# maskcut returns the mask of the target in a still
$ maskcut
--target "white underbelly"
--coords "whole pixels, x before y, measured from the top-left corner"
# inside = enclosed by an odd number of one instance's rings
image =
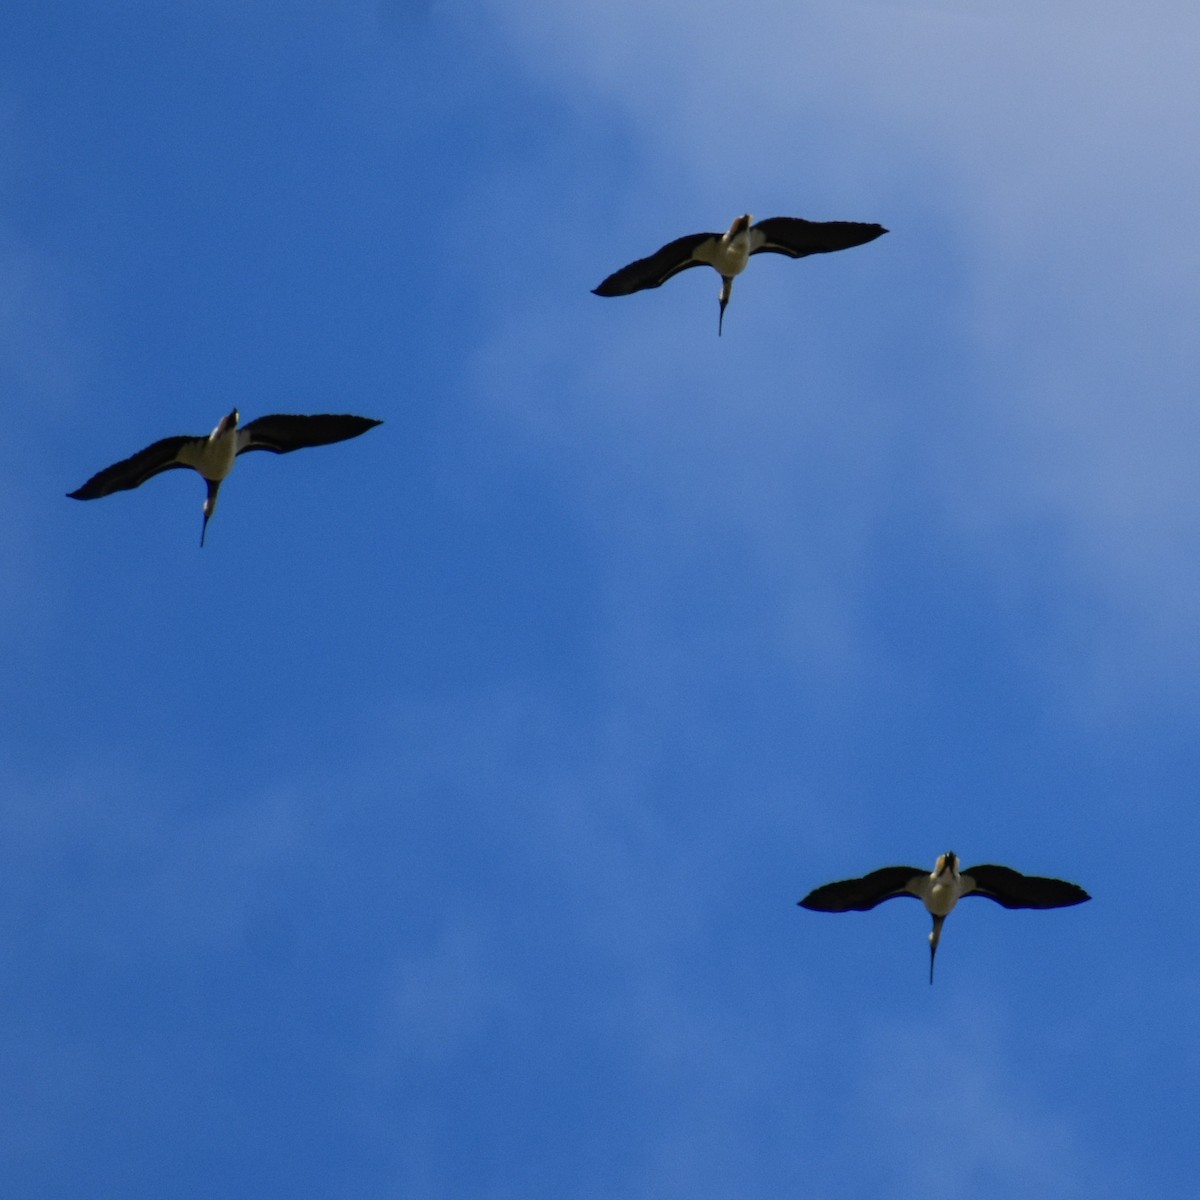
[[[748,240],[743,236],[739,236],[728,243],[721,239],[716,239],[705,249],[706,253],[697,252],[697,256],[707,262],[724,277],[732,277],[741,273],[747,265],[750,249]]]
[[[222,480],[231,472],[236,456],[236,430],[231,435],[217,439],[206,439],[190,446],[186,446],[179,452],[179,459],[195,469],[208,480]]]
[[[953,909],[959,897],[957,890],[953,885],[946,885],[934,884],[923,899],[927,909],[932,915],[944,917]]]

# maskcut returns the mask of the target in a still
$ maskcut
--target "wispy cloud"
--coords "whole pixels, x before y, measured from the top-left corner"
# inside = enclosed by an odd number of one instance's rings
[[[534,297],[493,341],[483,372],[566,377],[565,360],[575,369],[570,392],[549,412],[521,414],[562,452],[585,460],[585,477],[633,479],[629,494],[739,531],[761,545],[763,572],[783,570],[792,590],[826,579],[830,613],[853,614],[879,511],[901,485],[931,498],[930,518],[1013,599],[1034,593],[1076,656],[1040,664],[1068,686],[1075,717],[1104,721],[1147,656],[1167,688],[1190,686],[1192,654],[1179,658],[1197,578],[1200,511],[1192,479],[1197,254],[1185,237],[1198,167],[1182,155],[1193,80],[1180,27],[1197,19],[1168,4],[1095,22],[1092,10],[963,11],[955,6],[861,6],[824,13],[764,2],[739,11],[665,3],[588,13],[538,7],[493,15],[530,72],[571,98],[598,97],[641,149],[632,171],[611,184],[607,269],[693,227],[716,225],[746,207],[883,220],[893,234],[861,252],[849,286],[833,264],[801,264],[740,279],[721,346],[680,342],[679,309],[695,321],[699,279],[686,277],[640,302],[638,326],[606,339],[604,312],[586,341]],[[822,308],[841,304],[863,319],[863,345],[852,349]],[[591,253],[602,235],[594,212],[584,219]],[[738,358],[738,341],[751,336],[762,358]],[[778,286],[787,296],[789,323],[774,312]],[[911,359],[921,374],[911,382],[897,380]],[[856,634],[828,632],[848,650]]]

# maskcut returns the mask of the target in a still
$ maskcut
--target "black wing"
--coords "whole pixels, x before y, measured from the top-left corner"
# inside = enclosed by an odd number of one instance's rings
[[[904,866],[880,868],[862,877],[829,883],[815,889],[797,903],[808,910],[828,912],[866,911],[891,898],[910,895],[917,897],[905,889],[910,881],[927,873],[920,869]]]
[[[694,250],[709,239],[719,239],[721,235],[713,233],[697,233],[674,240],[646,258],[640,259],[614,272],[593,290],[593,294],[604,296],[623,296],[642,290],[659,287],[669,279],[684,270],[705,264],[693,257]]]
[[[238,433],[239,437],[238,454],[259,450],[281,454],[308,447],[330,444],[356,437],[381,424],[380,420],[345,414],[324,414],[306,415],[274,414],[258,418],[240,427]]]
[[[870,242],[888,231],[879,224],[841,221],[815,222],[799,218],[777,217],[758,221],[753,227],[765,237],[765,242],[752,250],[751,254],[767,252],[784,254],[792,258],[842,250]]]
[[[974,880],[975,888],[962,897],[976,895],[986,897],[1010,909],[1044,909],[1071,906],[1090,900],[1090,895],[1080,887],[1070,882],[1052,878],[1026,875],[1005,866],[985,864],[968,868],[960,874]]]
[[[118,491],[136,488],[147,480],[164,471],[189,465],[178,460],[179,451],[187,444],[207,441],[204,437],[178,436],[160,440],[133,455],[98,472],[75,491],[67,494],[71,499],[88,500],[103,497]]]

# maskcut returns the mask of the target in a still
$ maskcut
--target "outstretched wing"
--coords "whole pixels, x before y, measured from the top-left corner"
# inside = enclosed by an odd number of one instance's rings
[[[719,240],[722,235],[715,233],[697,233],[674,240],[646,258],[640,259],[614,272],[593,290],[593,294],[604,296],[623,296],[642,290],[659,287],[669,279],[684,270],[704,264],[694,256],[696,250],[709,240]]]
[[[1054,878],[1026,875],[1007,867],[983,863],[961,872],[961,879],[972,882],[975,887],[964,893],[964,897],[978,895],[992,900],[1009,909],[1046,909],[1076,905],[1092,899],[1087,892],[1075,884]]]
[[[160,440],[133,455],[98,472],[75,491],[67,494],[71,499],[88,500],[103,497],[118,491],[136,488],[152,477],[167,470],[184,467],[190,465],[179,460],[180,450],[192,443],[201,444],[207,441],[205,437],[177,436]]]
[[[306,415],[274,414],[258,418],[240,427],[238,431],[238,455],[258,449],[280,454],[308,447],[330,444],[356,437],[381,424],[380,420],[345,414],[326,414]]]
[[[752,248],[751,255],[766,252],[783,254],[792,258],[842,250],[870,242],[888,231],[879,224],[842,221],[816,222],[799,218],[775,217],[757,222],[751,229]]]
[[[908,890],[908,883],[928,873],[920,869],[906,866],[893,866],[875,870],[862,877],[829,883],[815,889],[797,903],[809,910],[827,912],[866,911],[889,899],[904,896],[917,898],[915,893]]]

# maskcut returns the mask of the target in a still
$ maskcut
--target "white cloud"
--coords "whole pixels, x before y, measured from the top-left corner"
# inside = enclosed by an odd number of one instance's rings
[[[511,1018],[521,1004],[518,991],[486,949],[496,935],[485,916],[443,910],[436,917],[438,926],[433,945],[426,951],[406,950],[396,961],[387,994],[383,997],[378,1046],[371,1048],[378,1069],[388,1072],[412,1059],[437,1066],[469,1053],[475,1040],[486,1035],[495,1021]]]
[[[1146,659],[1166,690],[1191,687],[1194,652],[1179,656],[1200,578],[1200,505],[1193,482],[1198,433],[1194,401],[1200,248],[1189,232],[1200,167],[1179,148],[1190,143],[1194,71],[1188,53],[1200,16],[1176,4],[1096,12],[1095,6],[856,5],[825,9],[763,2],[740,6],[653,3],[584,8],[501,6],[493,18],[529,71],[578,106],[587,98],[630,130],[636,170],[610,188],[606,229],[585,209],[574,213],[590,243],[611,242],[605,270],[693,227],[717,226],[742,209],[883,220],[893,231],[838,271],[817,260],[750,271],[735,292],[721,345],[694,344],[678,319],[715,321],[715,280],[684,277],[659,293],[614,303],[640,305],[637,331],[613,333],[600,312],[585,339],[555,307],[530,295],[495,338],[480,374],[521,379],[574,379],[556,408],[520,415],[600,488],[623,489],[653,511],[664,503],[689,527],[739,530],[766,574],[805,599],[794,622],[839,656],[855,655],[854,611],[875,527],[899,479],[935,499],[934,519],[1014,602],[1037,595],[1069,652],[1044,664],[1077,717],[1105,721]],[[840,311],[864,318],[862,345],[846,346]],[[922,366],[913,379],[899,351]]]
[[[856,1063],[855,1090],[861,1089],[860,1130],[881,1142],[893,1171],[893,1186],[897,1192],[947,1191],[985,1195],[1030,1194],[1092,1198],[1127,1194],[1114,1177],[1117,1167],[1109,1155],[1098,1161],[1095,1146],[1084,1146],[1073,1113],[1049,1105],[1032,1084],[1023,1082],[1012,1069],[1019,1053],[1008,1032],[987,1007],[974,1003],[969,1013],[882,1023],[867,1035]]]
[[[169,960],[236,952],[253,923],[280,905],[279,891],[303,854],[296,794],[278,789],[238,797],[238,801],[193,808],[188,788],[93,757],[55,764],[39,775],[8,773],[3,818],[10,854],[3,873],[13,915],[10,939],[29,943],[29,952],[38,959],[47,947],[70,960],[122,965],[148,958]],[[21,913],[20,897],[41,897],[37,913]]]

